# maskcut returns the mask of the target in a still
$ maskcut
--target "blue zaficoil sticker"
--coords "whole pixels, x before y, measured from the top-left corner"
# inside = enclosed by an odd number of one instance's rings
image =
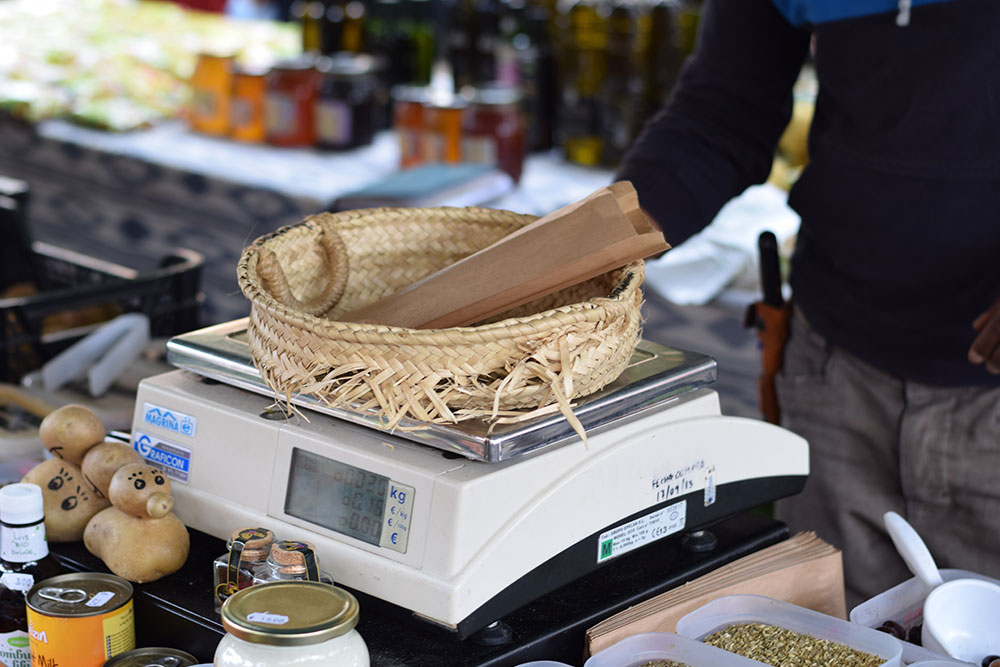
[[[191,450],[176,443],[166,441],[156,436],[137,431],[133,438],[133,447],[146,461],[163,469],[166,475],[172,479],[185,483],[189,481],[191,454]]]
[[[143,406],[143,422],[181,435],[192,437],[196,435],[197,418],[190,415],[173,410],[154,404],[146,402]]]

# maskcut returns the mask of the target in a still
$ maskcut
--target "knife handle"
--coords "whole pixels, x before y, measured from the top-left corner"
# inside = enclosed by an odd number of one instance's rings
[[[759,236],[758,241],[760,278],[764,304],[779,307],[785,303],[782,294],[782,282],[778,254],[776,235],[769,231],[764,231]]]

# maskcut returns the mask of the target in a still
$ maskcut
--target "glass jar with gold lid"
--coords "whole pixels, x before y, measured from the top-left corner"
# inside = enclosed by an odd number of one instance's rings
[[[214,667],[275,667],[285,665],[327,667],[370,667],[369,654],[365,643],[355,628],[359,617],[359,606],[356,598],[346,590],[323,583],[298,581],[283,581],[262,584],[241,590],[227,599],[222,609],[222,624],[227,633],[220,642],[214,657]]]

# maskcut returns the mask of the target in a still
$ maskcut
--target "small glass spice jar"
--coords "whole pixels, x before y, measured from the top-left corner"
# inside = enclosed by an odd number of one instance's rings
[[[463,116],[462,161],[496,165],[511,176],[515,183],[519,181],[525,157],[525,127],[521,106],[521,93],[517,88],[504,86],[485,86],[462,90],[462,96],[469,103]]]
[[[309,543],[287,540],[272,543],[268,557],[264,565],[254,577],[254,585],[277,581],[285,581],[292,580],[322,582],[328,584],[334,583],[332,577],[319,569],[318,559]]]
[[[205,52],[199,54],[194,71],[189,81],[191,89],[191,101],[187,114],[188,123],[193,131],[215,135],[224,135],[228,132],[230,119],[230,106],[232,90],[232,66],[235,59],[230,55]]]
[[[267,68],[247,65],[235,65],[233,69],[233,77],[230,126],[230,135],[234,140],[251,143],[257,143],[265,141],[267,134],[265,119],[265,102],[267,86]]]
[[[237,529],[233,534],[227,545],[227,552],[216,558],[213,563],[213,576],[215,608],[218,613],[225,600],[237,591],[253,585],[256,576],[266,570],[266,563],[274,538],[273,532],[265,528],[256,527]]]
[[[375,133],[377,94],[378,86],[374,57],[364,54],[339,53],[323,60],[319,66],[322,76],[319,88],[315,113],[316,127],[316,142],[318,147],[337,150],[348,149],[371,144]]]
[[[222,624],[227,633],[219,643],[214,656],[214,667],[274,667],[288,665],[300,667],[370,667],[370,657],[366,644],[355,628],[359,617],[358,600],[347,591],[338,587],[312,582],[291,581],[267,583],[240,591],[229,599],[222,609]]]
[[[309,147],[315,144],[315,118],[314,113],[320,76],[320,72],[316,69],[314,59],[307,57],[298,59],[282,61],[274,65],[267,77],[267,87],[265,101],[265,121],[267,132],[267,142],[273,145],[287,147]]]

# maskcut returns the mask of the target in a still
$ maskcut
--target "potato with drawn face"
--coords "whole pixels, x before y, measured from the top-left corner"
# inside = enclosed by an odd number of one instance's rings
[[[69,404],[52,411],[42,421],[39,428],[39,436],[44,446],[55,456],[79,466],[88,450],[105,439],[105,428],[99,417],[91,410],[85,406],[77,404]]]
[[[174,572],[184,565],[189,551],[189,537],[186,527],[171,510],[173,504],[170,481],[160,469],[143,463],[125,465],[115,473],[109,486],[108,495],[114,505],[97,514],[87,525],[83,542],[90,552],[100,558],[112,572],[128,580],[141,583],[155,580]]]
[[[82,539],[86,525],[93,516],[111,503],[96,493],[86,481],[80,467],[61,459],[48,459],[31,469],[21,481],[38,485],[42,490],[45,518],[46,539],[51,542],[68,542]]]
[[[108,496],[112,504],[124,513],[141,518],[162,518],[170,512],[173,506],[170,481],[160,469],[143,463],[125,465],[116,471],[109,486]]]
[[[103,497],[108,497],[110,483],[117,470],[126,465],[136,463],[143,463],[142,457],[132,448],[121,442],[106,441],[96,445],[88,450],[83,459],[81,468],[85,477],[92,487]]]

